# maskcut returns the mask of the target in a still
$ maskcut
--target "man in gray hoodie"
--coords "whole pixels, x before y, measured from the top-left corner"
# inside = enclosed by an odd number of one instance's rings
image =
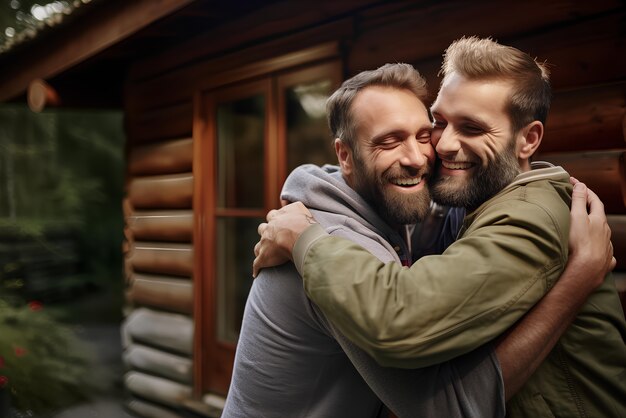
[[[470,353],[443,363],[419,369],[384,368],[335,330],[305,294],[299,275],[291,263],[281,266],[262,270],[253,285],[247,303],[224,417],[368,417],[385,416],[384,404],[400,417],[495,417],[504,415],[504,387],[498,359],[492,345],[486,345]],[[282,197],[290,201],[301,201],[310,209],[315,218],[330,234],[347,238],[358,243],[384,262],[393,261],[407,265],[421,255],[441,252],[455,237],[454,231],[464,216],[462,211],[432,206],[429,197],[423,193],[377,194],[358,182],[363,180],[363,169],[378,170],[377,163],[386,164],[384,156],[360,166],[353,147],[393,147],[393,136],[408,135],[412,140],[394,150],[394,170],[386,173],[401,184],[409,171],[412,177],[428,178],[433,150],[429,143],[431,125],[424,105],[425,87],[420,75],[409,65],[393,64],[372,72],[363,73],[346,83],[363,83],[355,95],[374,91],[384,83],[384,94],[374,97],[376,126],[369,128],[381,130],[372,144],[363,142],[350,146],[340,141],[334,144],[342,168],[305,166],[294,171],[285,184]],[[545,341],[531,341],[523,350],[534,350]],[[403,226],[425,219],[416,229],[411,240],[411,228]],[[516,355],[515,349],[498,355]],[[339,116],[350,119],[351,113]],[[363,126],[354,126],[356,132]]]

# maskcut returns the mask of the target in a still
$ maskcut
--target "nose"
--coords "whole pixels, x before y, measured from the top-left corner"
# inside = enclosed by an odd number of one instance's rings
[[[428,154],[431,154],[433,149],[431,143],[421,143],[414,139],[408,139],[403,143],[402,150],[402,154],[399,161],[402,166],[420,169],[428,163]]]
[[[446,125],[445,127],[434,130],[432,135],[431,140],[436,151],[440,155],[448,155],[457,153],[460,149],[460,142],[450,126],[451,125]]]

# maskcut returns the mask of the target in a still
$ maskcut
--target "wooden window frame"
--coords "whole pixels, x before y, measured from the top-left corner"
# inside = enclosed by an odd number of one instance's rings
[[[302,81],[310,81],[312,75],[322,78],[329,77],[338,85],[341,79],[341,65],[338,45],[325,44],[322,48],[313,48],[288,55],[289,59],[271,58],[267,64],[256,63],[248,78],[242,76],[241,69],[233,70],[236,76],[223,76],[224,83],[209,82],[213,89],[198,91],[194,96],[194,120],[193,127],[194,149],[193,169],[194,177],[194,196],[193,200],[194,216],[194,330],[194,397],[198,398],[208,392],[226,395],[231,376],[236,345],[217,341],[217,305],[215,301],[217,290],[215,264],[217,218],[224,216],[257,216],[264,217],[267,211],[280,205],[279,195],[281,186],[286,177],[286,116],[284,97],[285,89]],[[216,208],[216,125],[215,114],[218,102],[251,96],[256,91],[266,93],[266,120],[264,144],[264,206],[261,210],[253,209]],[[268,69],[264,74],[259,74],[259,68]]]

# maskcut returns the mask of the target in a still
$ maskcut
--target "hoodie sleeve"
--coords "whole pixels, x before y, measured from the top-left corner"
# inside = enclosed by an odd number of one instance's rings
[[[566,207],[550,211],[540,205],[521,200],[507,200],[491,205],[477,217],[463,237],[452,245],[440,256],[425,256],[408,269],[393,263],[383,263],[358,246],[346,240],[328,236],[318,231],[310,245],[301,242],[307,249],[298,261],[307,293],[339,331],[375,358],[381,365],[408,368],[422,367],[443,362],[477,348],[499,335],[515,322],[539,300],[561,274],[566,262],[569,225],[569,212]]]

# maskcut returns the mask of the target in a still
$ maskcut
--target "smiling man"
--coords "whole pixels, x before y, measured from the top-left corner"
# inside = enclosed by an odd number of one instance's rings
[[[434,199],[447,204],[464,206],[468,211],[457,240],[440,256],[423,257],[407,269],[395,263],[383,263],[355,244],[329,235],[317,225],[309,225],[313,219],[301,204],[268,213],[268,224],[260,225],[261,241],[255,248],[255,270],[275,263],[291,253],[308,294],[334,326],[383,365],[410,368],[421,367],[455,358],[498,337],[532,308],[556,282],[566,265],[568,254],[569,211],[571,188],[566,171],[543,162],[531,164],[530,159],[542,140],[544,124],[551,101],[547,69],[523,52],[485,39],[467,38],[454,42],[445,53],[441,89],[431,109],[434,121],[431,141],[439,157],[431,189]],[[626,417],[626,352],[625,347],[626,325],[614,284],[610,277],[594,292],[543,363],[506,407],[509,416],[604,417]],[[379,186],[388,193],[407,191],[422,184],[420,173],[411,174],[415,187],[395,176],[381,177]],[[520,362],[537,358],[520,356]]]

